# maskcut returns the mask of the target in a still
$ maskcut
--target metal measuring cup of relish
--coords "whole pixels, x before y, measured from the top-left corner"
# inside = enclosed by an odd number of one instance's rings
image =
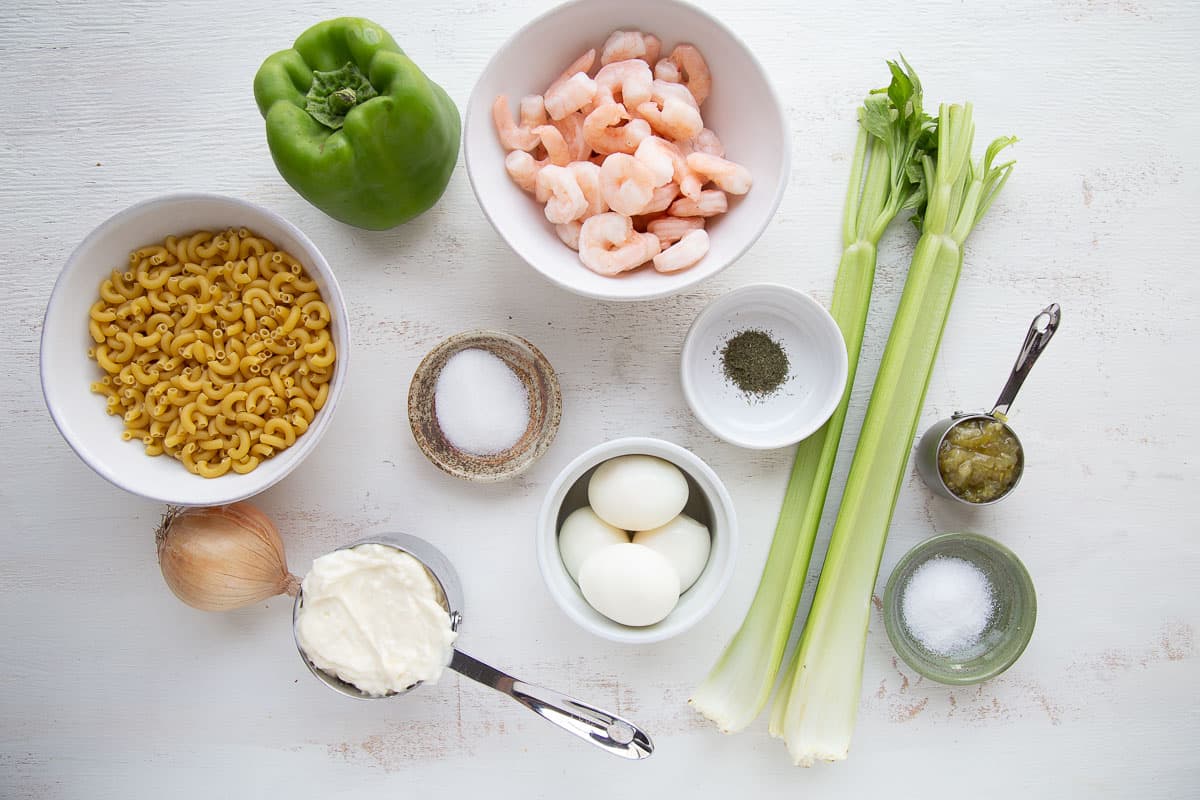
[[[1023,445],[1008,422],[1008,412],[1028,374],[1058,328],[1061,317],[1061,308],[1057,303],[1052,303],[1034,317],[1008,379],[991,412],[969,413],[957,412],[949,418],[938,422],[928,429],[919,441],[916,458],[918,471],[924,481],[935,493],[952,500],[971,506],[992,505],[1010,495],[1022,478],[1025,461]],[[978,422],[982,433],[985,426],[1000,425],[998,433],[1015,444],[1015,463],[1010,474],[994,494],[975,499],[963,496],[970,493],[968,489],[956,491],[943,472],[940,457],[947,448],[954,446],[952,440],[956,431],[966,432],[961,426]]]

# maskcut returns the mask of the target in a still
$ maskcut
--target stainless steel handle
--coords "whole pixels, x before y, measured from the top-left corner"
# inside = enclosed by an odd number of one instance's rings
[[[551,723],[607,752],[628,759],[640,759],[648,757],[653,751],[653,744],[647,734],[626,720],[555,691],[523,682],[456,649],[449,666],[454,671],[505,694]]]
[[[1022,347],[1006,383],[1000,394],[992,411],[992,415],[1007,415],[1009,409],[1028,374],[1058,328],[1061,316],[1060,306],[1055,302],[1043,309],[1033,320]]]

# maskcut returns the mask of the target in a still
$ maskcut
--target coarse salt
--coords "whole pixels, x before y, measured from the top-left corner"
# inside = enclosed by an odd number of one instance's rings
[[[470,348],[456,353],[447,360],[438,377],[435,393],[435,414],[440,428],[447,441],[457,449],[478,455],[492,455],[509,449],[521,439],[529,424],[529,402],[527,390],[520,379],[504,360],[482,349]]]
[[[959,653],[976,643],[995,611],[992,587],[986,576],[977,566],[963,559],[951,557],[937,557],[919,565],[903,588],[901,607],[904,625],[927,650],[940,655]]]

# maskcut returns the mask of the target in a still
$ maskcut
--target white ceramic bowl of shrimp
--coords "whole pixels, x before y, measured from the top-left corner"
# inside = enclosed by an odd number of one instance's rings
[[[85,464],[114,485],[145,498],[174,505],[209,506],[229,504],[258,494],[284,478],[311,453],[329,426],[342,391],[350,356],[350,336],[345,303],[331,267],[313,242],[286,219],[261,206],[240,199],[210,194],[173,194],[147,200],[120,211],[93,230],[70,255],[52,291],[43,323],[40,354],[41,382],[46,405],[62,436]],[[122,441],[123,420],[107,414],[103,397],[90,391],[90,384],[102,375],[87,353],[93,343],[88,331],[89,308],[97,300],[100,283],[115,267],[128,263],[130,251],[170,236],[200,230],[220,230],[243,227],[263,236],[298,259],[318,286],[331,314],[330,332],[338,355],[327,399],[309,427],[293,444],[246,474],[230,472],[212,479],[193,474],[169,455],[147,456],[140,441]]]
[[[611,301],[635,301],[665,297],[687,290],[731,265],[751,247],[772,219],[782,197],[790,170],[790,135],[783,109],[765,70],[748,47],[727,27],[704,11],[676,0],[574,0],[549,11],[517,31],[492,58],[473,90],[465,113],[464,152],[469,179],[482,209],[499,234],[517,254],[550,281],[576,294]],[[705,126],[716,132],[724,146],[727,158],[749,168],[754,186],[743,196],[731,199],[728,213],[708,220],[710,250],[695,266],[673,273],[660,273],[647,266],[612,278],[591,271],[581,263],[579,254],[562,243],[545,216],[543,206],[513,183],[505,169],[505,155],[492,120],[492,105],[497,95],[506,94],[514,105],[521,96],[541,93],[579,54],[602,45],[613,30],[639,30],[660,37],[664,56],[680,43],[692,43],[702,52],[712,77],[711,93],[701,108]]]

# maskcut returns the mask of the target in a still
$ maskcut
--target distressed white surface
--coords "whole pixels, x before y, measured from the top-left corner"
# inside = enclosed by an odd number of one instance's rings
[[[366,233],[334,223],[291,192],[272,167],[249,85],[260,60],[319,18],[358,12],[382,23],[461,106],[490,53],[540,7],[535,2],[413,3],[56,3],[34,0],[0,14],[0,49],[8,78],[0,95],[0,240],[4,241],[6,301],[0,343],[3,541],[0,589],[0,797],[397,797],[413,791],[558,797],[628,794],[797,796],[1186,797],[1197,788],[1200,533],[1195,508],[1198,293],[1196,51],[1200,10],[1186,2],[1067,0],[992,4],[863,2],[851,10],[725,1],[711,5],[764,59],[787,103],[794,136],[793,179],[775,222],[742,261],[692,294],[644,306],[608,306],[568,295],[543,282],[507,250],[477,208],[461,165],[439,207],[392,233]],[[922,423],[993,400],[1031,315],[1051,299],[1064,305],[1064,327],[1025,387],[1014,418],[1030,455],[1022,490],[997,508],[968,512],[931,497],[911,471],[897,508],[879,585],[906,548],[935,532],[967,528],[997,537],[1020,553],[1039,587],[1040,620],[1029,650],[1009,674],[975,689],[952,689],[921,682],[897,664],[877,616],[868,639],[862,706],[850,761],[805,771],[793,768],[761,718],[746,734],[723,738],[691,714],[684,702],[740,619],[758,580],[792,453],[752,453],[718,442],[689,416],[678,385],[676,357],[688,322],[711,297],[753,280],[785,281],[829,302],[856,100],[885,77],[881,59],[903,49],[934,99],[974,99],[980,138],[1016,132],[1020,165],[996,207],[974,236]],[[347,394],[327,438],[308,462],[260,500],[284,530],[293,570],[302,573],[313,557],[366,532],[402,530],[429,537],[458,565],[468,595],[463,647],[519,675],[618,709],[653,732],[659,751],[644,764],[625,764],[585,747],[498,696],[452,677],[392,703],[351,703],[312,681],[294,652],[285,600],[221,616],[194,612],[169,596],[156,567],[151,533],[160,508],[115,491],[73,457],[44,412],[37,381],[37,340],[43,307],[61,262],[90,228],[133,201],[176,190],[222,191],[263,203],[292,219],[326,252],[349,298],[357,352]],[[677,640],[640,649],[586,636],[551,604],[534,565],[532,529],[543,486],[582,448],[621,434],[656,434],[694,449],[726,479],[744,530],[736,580],[708,621]],[[543,347],[562,377],[565,411],[558,442],[524,478],[499,486],[471,486],[443,476],[420,457],[407,430],[403,402],[411,369],[439,338],[472,326],[513,330]],[[849,431],[857,431],[913,237],[898,224],[884,245]]]

